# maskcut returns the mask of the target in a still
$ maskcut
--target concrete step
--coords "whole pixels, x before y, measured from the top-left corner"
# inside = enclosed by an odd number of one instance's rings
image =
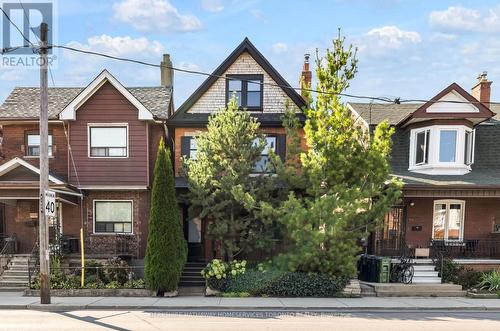
[[[12,281],[0,280],[0,287],[25,287],[28,285],[28,281]]]
[[[435,266],[433,265],[413,265],[415,271],[435,271]]]
[[[414,273],[414,277],[438,277],[439,275],[440,274],[436,271],[425,271],[415,270]]]
[[[6,269],[2,275],[8,275],[13,276],[17,275],[20,276],[24,276],[28,277],[29,276],[29,272],[22,270],[15,270],[7,269],[7,271]]]
[[[26,286],[18,287],[12,286],[14,287],[10,287],[4,286],[6,287],[0,287],[0,292],[21,292],[25,290],[26,288]]]
[[[1,277],[0,275],[0,280],[11,281],[18,281],[16,280],[23,281],[28,281],[29,279],[29,277],[27,276],[21,276],[13,275],[15,276],[10,275],[6,275],[4,273]]]
[[[183,280],[181,279],[179,283],[179,287],[204,287],[205,285],[205,281],[184,280]]]
[[[439,277],[424,277],[414,276],[412,280],[412,283],[415,284],[441,284],[441,278]]]
[[[192,286],[188,287],[184,286],[179,286],[178,291],[179,295],[182,296],[197,296],[204,295],[205,293],[205,286]]]

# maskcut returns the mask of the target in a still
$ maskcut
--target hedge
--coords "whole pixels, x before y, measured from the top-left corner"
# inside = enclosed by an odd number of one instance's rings
[[[285,272],[277,270],[270,270],[263,272],[251,269],[247,269],[245,273],[234,278],[230,277],[220,280],[210,279],[206,282],[210,288],[226,293],[248,293],[253,296],[297,297],[334,297],[339,295],[348,282],[348,278],[335,278],[324,275],[303,273],[299,272]]]

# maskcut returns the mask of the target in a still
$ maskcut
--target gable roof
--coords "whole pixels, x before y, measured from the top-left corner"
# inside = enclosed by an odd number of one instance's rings
[[[476,99],[456,83],[452,83],[430,100],[423,104],[416,110],[405,117],[397,124],[404,126],[414,119],[433,118],[462,118],[473,119],[474,121],[481,122],[494,116],[495,114],[487,107]],[[441,100],[450,93],[456,93],[458,97],[457,99],[468,101],[472,104],[465,104],[474,110],[467,112],[456,112],[452,111],[446,112],[432,111],[431,108],[435,107],[439,104],[439,100]]]
[[[20,158],[16,157],[1,165],[0,168],[0,177],[19,167],[23,167],[29,170],[35,174],[40,175],[40,170],[36,167],[27,162]],[[52,175],[49,175],[49,181],[57,185],[63,185],[66,183],[65,182]]]
[[[5,101],[0,107],[0,120],[37,120],[39,117],[40,101],[40,92],[39,88],[31,87],[16,87],[10,94]],[[172,96],[172,89],[165,87],[160,86],[156,87],[129,87],[125,89],[138,100],[148,111],[152,113],[154,118],[163,119],[167,119]],[[66,88],[54,87],[48,89],[49,101],[49,120],[57,120],[62,110],[85,89],[81,87],[68,87]]]
[[[187,113],[188,111],[199,99],[229,68],[238,58],[243,52],[248,52],[252,57],[278,85],[283,86],[282,89],[299,108],[305,107],[306,103],[299,93],[293,89],[279,73],[246,37],[238,46],[214,71],[176,111],[172,117],[168,120],[168,124],[185,123],[193,122],[191,123],[207,122],[209,114],[204,113],[196,114]],[[276,121],[280,123],[282,114],[262,114],[259,113],[251,115],[261,120]]]
[[[389,122],[390,125],[397,125],[405,122],[409,117],[420,109],[421,111],[434,104],[440,104],[433,101],[440,99],[440,94],[445,95],[450,92],[450,87],[456,87],[456,91],[460,90],[470,97],[465,100],[474,102],[474,106],[480,111],[474,116],[477,116],[490,118],[489,122],[495,121],[500,121],[500,104],[490,104],[490,107],[488,108],[478,102],[477,100],[464,90],[457,84],[453,83],[430,101],[426,103],[421,102],[396,104],[392,103],[363,103],[349,102],[347,105],[354,114],[356,116],[360,116],[364,122],[370,125],[376,125],[385,120]],[[460,115],[469,117],[473,113],[460,113]],[[446,113],[442,115],[450,115]],[[437,116],[440,114],[434,115],[431,116]]]

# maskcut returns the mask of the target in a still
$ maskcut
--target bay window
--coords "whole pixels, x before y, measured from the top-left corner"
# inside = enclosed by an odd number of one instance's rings
[[[474,157],[474,131],[466,125],[435,125],[422,128],[412,129],[410,133],[409,170],[412,171],[432,175],[462,175],[471,171],[471,166]]]
[[[459,200],[435,200],[434,205],[433,223],[432,236],[433,240],[458,241],[463,240],[464,210],[465,201]]]
[[[132,233],[132,220],[133,202],[126,200],[94,200],[94,233]]]
[[[90,126],[89,127],[89,157],[128,157],[128,131],[127,126]]]

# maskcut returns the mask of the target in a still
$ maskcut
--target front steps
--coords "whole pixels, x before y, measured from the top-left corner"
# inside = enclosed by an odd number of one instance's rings
[[[23,291],[28,285],[29,279],[28,262],[30,255],[14,255],[9,262],[6,269],[0,276],[0,291]]]
[[[363,287],[367,286],[372,288],[375,293],[375,296],[380,297],[462,297],[466,296],[466,291],[463,291],[461,285],[449,284],[412,284],[390,283],[378,283],[362,282],[362,297],[364,294]]]
[[[205,287],[205,279],[202,277],[201,272],[206,265],[206,262],[187,262],[185,267],[182,273],[181,278],[179,283],[179,287]]]
[[[441,284],[441,279],[438,274],[438,271],[435,270],[435,266],[431,264],[414,264],[414,275],[412,280],[412,284]]]

